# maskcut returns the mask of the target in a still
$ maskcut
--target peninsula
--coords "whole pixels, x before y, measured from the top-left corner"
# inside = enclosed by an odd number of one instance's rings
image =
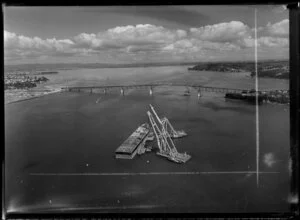
[[[195,67],[188,68],[189,71],[207,71],[228,72],[251,72],[250,76],[253,77],[255,76],[255,63],[253,62],[212,62],[208,63],[200,63],[194,66]],[[287,61],[261,61],[257,63],[258,73],[258,77],[265,77],[283,79],[289,79],[289,62]]]

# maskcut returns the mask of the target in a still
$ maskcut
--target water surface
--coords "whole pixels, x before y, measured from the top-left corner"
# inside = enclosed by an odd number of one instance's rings
[[[224,100],[224,94],[204,93],[202,98],[198,99],[195,90],[190,97],[182,96],[185,88],[175,87],[156,87],[152,97],[146,89],[126,90],[125,96],[120,96],[120,90],[111,91],[106,95],[100,93],[61,93],[12,104],[5,105],[6,177],[6,206],[9,212],[59,211],[140,212],[281,212],[290,210],[287,201],[289,190],[288,163],[289,149],[289,106],[265,104],[259,107],[260,146],[259,171],[279,173],[263,173],[259,175],[259,186],[256,182],[256,174],[250,173],[256,170],[255,106],[243,102]],[[70,70],[62,71],[49,82],[46,86],[77,85],[99,85],[109,81],[113,83],[132,83],[158,81],[190,81],[212,86],[235,88],[253,88],[254,80],[244,75],[227,73],[205,72],[187,72],[185,67],[154,67],[152,68],[132,68],[85,70]],[[152,153],[136,157],[132,160],[115,160],[114,151],[138,126],[148,120],[146,112],[149,104],[153,105],[161,117],[165,115],[176,129],[182,129],[189,133],[187,137],[174,141],[179,152],[186,152],[192,156],[191,160],[183,165],[173,163]],[[165,172],[169,175],[119,175],[113,176],[93,175],[71,176],[34,176],[33,173],[75,173],[79,174],[128,173],[154,173]],[[259,79],[261,88],[288,88],[288,80]],[[171,175],[177,172],[205,172],[201,174],[189,175]],[[250,171],[242,174],[233,173],[219,174],[213,172],[231,172]]]

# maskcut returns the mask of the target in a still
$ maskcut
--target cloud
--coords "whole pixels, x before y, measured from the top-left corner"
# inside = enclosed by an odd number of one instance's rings
[[[130,25],[126,26],[116,27],[103,32],[99,32],[98,34],[89,34],[83,33],[75,37],[74,39],[78,46],[89,46],[94,49],[108,49],[125,48],[129,46],[139,46],[159,44],[163,44],[175,41],[186,37],[187,35],[186,31],[182,30],[169,30],[161,26],[157,26],[148,24],[141,24],[133,26]]]
[[[285,38],[289,36],[289,20],[287,19],[285,19],[281,21],[272,25],[273,24],[268,23],[266,29],[270,36],[279,37],[283,37]]]
[[[260,46],[273,47],[288,47],[289,43],[289,42],[288,38],[271,37],[261,37],[258,39],[258,43]]]
[[[206,41],[193,38],[190,39],[185,39],[177,41],[162,48],[163,51],[166,51],[178,53],[198,53],[210,50],[221,51],[239,50],[239,47],[228,42],[224,43]]]
[[[148,55],[149,60],[174,59],[180,59],[184,60],[189,59],[195,60],[207,57],[217,57],[229,52],[233,57],[235,52],[241,54],[243,51],[248,53],[248,48],[253,48],[255,44],[254,37],[254,29],[239,21],[231,21],[184,30],[178,29],[168,29],[164,27],[150,24],[144,24],[120,26],[96,33],[81,33],[69,39],[42,39],[38,37],[29,37],[6,31],[4,31],[4,39],[5,59],[17,59],[47,57],[95,56],[98,54],[106,54],[117,59],[118,57],[136,60],[147,59]],[[274,24],[269,23],[264,27],[258,27],[259,36],[257,43],[260,48],[287,48],[289,44],[288,35],[288,20],[286,19]]]
[[[4,44],[5,56],[10,57],[36,57],[45,55],[64,56],[68,55],[72,53],[76,53],[76,51],[72,51],[71,46],[75,43],[68,39],[64,39],[58,40],[54,38],[44,40],[38,37],[34,37],[32,38],[20,35],[18,36],[14,33],[4,31]]]
[[[251,31],[249,27],[243,23],[239,21],[230,21],[232,22],[225,23],[221,23],[212,25],[208,25],[203,27],[197,28],[190,28],[190,31],[193,37],[208,41],[217,42],[233,42],[239,39],[244,38],[249,36],[250,32]]]

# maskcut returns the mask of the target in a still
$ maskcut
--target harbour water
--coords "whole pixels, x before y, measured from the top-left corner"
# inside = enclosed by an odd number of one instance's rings
[[[113,212],[284,212],[289,210],[288,196],[289,190],[289,105],[262,104],[259,108],[259,134],[260,138],[259,163],[259,182],[257,186],[256,163],[256,143],[255,106],[244,102],[224,100],[224,94],[206,93],[198,100],[196,91],[191,90],[191,96],[182,96],[186,88],[174,87],[156,87],[151,97],[146,89],[126,90],[122,97],[119,90],[114,90],[105,95],[101,93],[58,93],[31,100],[5,105],[6,208],[8,212],[56,212],[60,211]],[[134,68],[71,70],[60,71],[57,75],[49,75],[50,80],[45,86],[55,87],[76,85],[127,84],[160,81],[181,81],[202,83],[207,86],[214,86],[234,88],[254,88],[254,81],[244,73],[186,72],[187,67],[173,67]],[[188,136],[174,141],[179,152],[186,152],[193,157],[185,164],[176,164],[156,155],[152,152],[137,156],[132,160],[115,160],[114,151],[138,126],[148,120],[146,112],[149,107],[149,103],[153,105],[159,115],[167,117],[176,129],[186,131]],[[260,88],[271,89],[288,89],[288,80],[260,79]]]

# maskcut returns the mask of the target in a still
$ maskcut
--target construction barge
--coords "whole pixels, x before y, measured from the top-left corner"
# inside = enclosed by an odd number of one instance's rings
[[[148,123],[144,123],[135,130],[116,150],[115,153],[115,157],[118,159],[133,159],[135,156],[137,152],[140,145],[144,144],[144,141],[150,131],[150,127]]]
[[[166,117],[159,118],[152,105],[150,105],[151,112],[147,110],[147,114],[151,125],[151,128],[147,122],[138,127],[137,130],[132,133],[115,152],[115,157],[118,159],[133,159],[136,154],[141,155],[147,152],[151,152],[153,147],[153,143],[149,146],[148,142],[152,142],[156,137],[156,140],[158,147],[156,154],[160,156],[164,157],[173,162],[180,163],[185,163],[192,157],[186,153],[179,153],[176,148],[172,139],[177,138],[183,137],[187,135],[183,130],[176,131]]]

